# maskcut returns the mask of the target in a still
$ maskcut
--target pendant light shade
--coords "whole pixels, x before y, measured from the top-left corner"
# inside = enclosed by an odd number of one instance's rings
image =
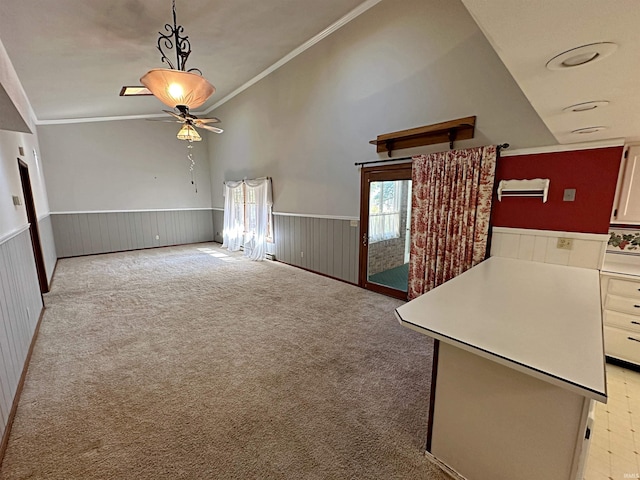
[[[203,77],[199,75],[181,70],[169,69],[152,69],[141,78],[140,82],[160,100],[169,107],[174,108],[178,105],[184,105],[190,109],[194,109],[204,104],[209,97],[215,92],[215,87]]]
[[[192,125],[188,124],[184,124],[178,133],[177,138],[181,140],[187,140],[191,142],[194,141],[201,141],[202,139],[196,130]]]

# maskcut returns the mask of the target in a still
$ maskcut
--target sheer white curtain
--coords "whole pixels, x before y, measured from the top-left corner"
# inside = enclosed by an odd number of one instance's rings
[[[224,196],[225,194],[224,210],[223,248],[224,247],[231,251],[236,251],[240,249],[243,244],[244,228],[245,221],[244,216],[244,185],[242,180],[240,181],[225,181]]]
[[[225,182],[225,200],[223,246],[232,251],[238,251],[242,245],[244,248],[244,255],[253,260],[264,260],[267,249],[267,241],[271,236],[272,195],[270,178],[260,178],[235,182]]]

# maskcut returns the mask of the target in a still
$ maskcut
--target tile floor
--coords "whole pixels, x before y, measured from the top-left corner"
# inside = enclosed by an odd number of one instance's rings
[[[591,444],[584,476],[584,480],[615,480],[640,479],[640,372],[622,368],[618,366],[607,364],[608,404],[597,403],[595,413]]]

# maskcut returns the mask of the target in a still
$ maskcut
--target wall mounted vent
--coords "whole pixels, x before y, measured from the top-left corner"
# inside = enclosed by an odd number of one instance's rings
[[[550,180],[537,178],[539,179],[519,180],[500,180],[498,188],[498,200],[501,201],[503,197],[537,197],[542,198],[543,203],[546,203],[548,195]]]

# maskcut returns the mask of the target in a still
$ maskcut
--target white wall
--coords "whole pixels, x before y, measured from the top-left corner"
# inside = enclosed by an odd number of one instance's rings
[[[43,154],[43,164],[52,212],[193,208],[211,208],[210,178],[206,137],[200,142],[194,142],[193,154],[196,166],[194,171],[198,192],[191,183],[190,163],[187,159],[187,142],[176,139],[180,124],[140,120],[111,121],[54,125],[39,125],[37,129]]]
[[[213,112],[223,121],[224,134],[210,139],[213,207],[223,207],[222,184],[225,180],[269,175],[273,177],[274,211],[357,217],[359,209],[359,172],[353,162],[377,159],[375,147],[369,144],[377,135],[477,114],[476,139],[456,143],[457,148],[507,142],[515,148],[555,144],[555,140],[534,111],[464,7],[458,0],[383,0],[383,1]],[[396,151],[393,156],[404,156],[420,152],[443,150],[449,146],[442,144],[428,148]]]
[[[0,237],[21,227],[27,223],[27,217],[17,161],[18,157],[29,166],[29,172],[36,210],[38,218],[48,214],[49,208],[39,155],[33,155],[34,148],[38,153],[38,140],[37,135],[4,131],[0,131]],[[13,195],[19,196],[22,200],[22,205],[14,206],[12,200]],[[19,146],[23,147],[25,155],[19,156]]]
[[[36,209],[39,218],[49,213],[49,208],[44,180],[40,162],[36,159],[40,157],[37,135],[33,134],[0,130],[0,238],[27,224],[27,217],[24,202],[19,206],[14,206],[11,197],[15,195],[23,198],[17,159],[20,158],[28,165]],[[28,100],[2,44],[0,42],[0,83],[9,100],[1,104],[0,116],[20,116],[23,121],[11,122],[15,124],[22,123],[35,132],[31,108]],[[24,156],[19,155],[19,146],[24,148]],[[37,158],[34,154],[34,149],[37,153]]]

